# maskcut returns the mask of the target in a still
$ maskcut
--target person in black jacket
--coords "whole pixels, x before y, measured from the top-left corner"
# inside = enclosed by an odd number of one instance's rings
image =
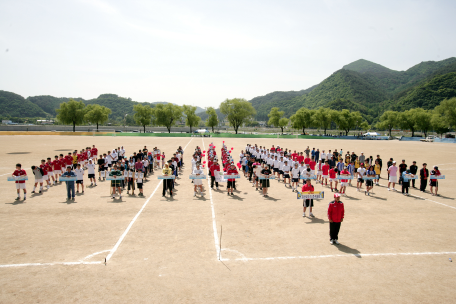
[[[376,159],[378,162],[380,166],[380,171],[382,168],[382,164],[383,166],[382,162],[382,158],[381,160],[380,155],[377,155],[377,159]]]
[[[424,192],[426,188],[427,184],[427,180],[429,177],[429,170],[426,168],[427,164],[425,163],[423,163],[423,167],[420,171],[420,191]]]
[[[414,175],[416,175],[418,170],[418,167],[416,165],[416,161],[413,161],[413,164],[411,165],[409,169],[410,169],[410,173]],[[416,188],[415,185],[415,181],[417,180],[413,179],[412,180],[412,187],[415,188]]]

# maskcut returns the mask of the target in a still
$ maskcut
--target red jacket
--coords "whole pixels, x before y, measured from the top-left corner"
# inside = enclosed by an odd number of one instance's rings
[[[213,164],[210,168],[211,176],[215,176],[214,171],[219,171],[220,173],[220,165],[218,164]]]
[[[308,186],[310,185],[304,184],[302,188],[302,192],[313,192],[314,190],[314,186],[312,185]]]
[[[340,222],[343,220],[344,216],[344,206],[342,202],[341,201],[337,202],[334,200],[329,203],[328,212],[328,219],[333,221],[334,222]]]
[[[238,172],[236,169],[228,169],[226,173],[229,174],[236,174],[237,176]],[[235,181],[235,179],[228,179],[228,181]]]

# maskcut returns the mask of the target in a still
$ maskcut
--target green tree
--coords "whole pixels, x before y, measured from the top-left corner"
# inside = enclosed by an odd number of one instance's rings
[[[302,134],[305,134],[305,129],[311,126],[314,122],[314,116],[316,112],[315,110],[310,110],[306,108],[303,107],[290,117],[291,123],[293,128],[302,130]]]
[[[244,99],[236,98],[232,99],[227,99],[221,103],[220,108],[220,112],[225,115],[229,123],[234,129],[236,134],[237,134],[240,126],[254,118],[256,111],[253,107],[251,103]]]
[[[206,113],[208,114],[207,122],[206,120],[206,126],[212,128],[212,132],[214,133],[214,127],[218,126],[219,123],[218,118],[216,111],[213,107],[209,107],[206,109]]]
[[[452,128],[456,128],[456,97],[451,98],[443,100],[440,104],[440,105],[435,108],[435,111],[441,115],[448,126]]]
[[[153,116],[154,116],[154,109],[147,105],[138,104],[133,107],[134,112],[134,119],[137,124],[141,126],[143,126],[144,134],[146,126],[151,124]]]
[[[359,111],[351,112],[346,109],[344,109],[339,112],[338,111],[334,111],[332,116],[334,121],[335,121],[339,129],[345,131],[346,136],[348,135],[349,131],[358,127],[359,127],[363,120],[361,113]]]
[[[330,128],[332,120],[333,112],[334,111],[328,108],[320,108],[315,112],[314,119],[314,123],[320,128],[324,129],[324,133],[326,136],[326,132],[328,128]]]
[[[367,132],[371,129],[371,124],[370,126],[368,122],[364,120],[359,126],[361,129]]]
[[[91,123],[96,123],[97,127],[97,132],[98,130],[99,124],[103,124],[107,122],[109,118],[109,116],[112,112],[109,108],[95,104],[91,104],[93,105],[88,105],[86,108],[85,120]]]
[[[275,127],[279,127],[279,123],[280,119],[284,116],[284,111],[279,111],[279,108],[277,107],[273,107],[268,115],[269,119],[268,121],[268,125],[271,125]]]
[[[399,113],[396,111],[385,111],[380,118],[378,123],[377,124],[377,128],[382,129],[386,129],[389,131],[389,135],[391,138],[391,133],[392,129],[398,126],[399,122]]]
[[[77,101],[71,98],[68,102],[64,102],[60,104],[60,108],[56,110],[57,114],[57,118],[61,123],[66,124],[73,124],[73,132],[75,132],[75,126],[83,124],[86,111],[85,104],[81,101]]]
[[[432,112],[428,110],[425,110],[421,108],[417,108],[416,111],[416,123],[417,129],[421,130],[424,134],[425,138],[426,137],[428,132],[432,127],[431,121],[432,117]]]
[[[442,137],[442,135],[450,131],[447,123],[444,118],[439,114],[437,113],[433,113],[432,115],[431,122],[433,130]]]
[[[177,124],[177,122],[181,120],[183,115],[183,110],[180,106],[169,103],[165,104],[160,104],[156,105],[155,110],[155,114],[156,124],[161,126],[165,126],[170,134],[171,128]]]
[[[186,121],[186,125],[190,127],[190,133],[192,133],[192,128],[198,125],[201,119],[201,117],[197,116],[195,113],[197,109],[197,106],[183,105],[183,110],[185,117]]]
[[[278,127],[282,128],[281,129],[282,135],[283,133],[284,127],[286,127],[289,123],[289,119],[287,118],[280,118],[279,122],[278,123]]]
[[[412,137],[414,137],[414,134],[416,130],[417,112],[417,108],[413,108],[415,109],[410,109],[406,111],[398,113],[398,124],[402,130],[410,129],[412,133]]]

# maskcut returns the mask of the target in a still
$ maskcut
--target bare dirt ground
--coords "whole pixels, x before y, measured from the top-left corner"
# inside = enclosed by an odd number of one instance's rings
[[[360,303],[454,303],[455,265],[448,258],[456,258],[456,238],[452,235],[456,228],[456,189],[450,185],[456,176],[453,144],[385,141],[258,139],[40,136],[1,136],[0,169],[1,189],[0,210],[0,303],[123,303],[128,302],[149,303],[168,302],[291,303],[296,302],[325,303],[333,301]],[[446,179],[440,182],[439,198],[412,188],[410,198],[386,189],[385,170],[379,186],[374,188],[375,196],[368,197],[351,186],[347,191],[348,197],[343,198],[346,214],[339,237],[341,246],[330,245],[328,239],[327,204],[333,198],[330,189],[318,185],[315,190],[325,190],[326,198],[315,203],[314,219],[302,218],[302,201],[296,199],[296,194],[276,181],[271,181],[270,198],[264,198],[242,177],[234,196],[227,196],[224,185],[220,191],[211,191],[204,180],[205,196],[195,198],[190,180],[190,156],[197,144],[206,150],[212,141],[220,152],[223,139],[229,148],[233,147],[235,160],[247,143],[269,146],[273,144],[302,152],[307,146],[328,150],[341,149],[374,156],[380,153],[385,165],[390,156],[399,161],[404,158],[407,164],[427,162],[430,166],[438,164]],[[109,182],[100,182],[98,187],[87,187],[84,194],[77,195],[75,202],[67,201],[64,184],[55,186],[41,194],[31,195],[33,176],[29,169],[28,196],[26,202],[16,202],[14,184],[5,180],[14,171],[14,164],[20,161],[25,169],[38,164],[42,158],[88,146],[95,143],[100,152],[123,145],[128,155],[146,145],[150,149],[157,145],[169,157],[179,145],[186,147],[184,160],[187,164],[178,182],[174,198],[162,198],[162,186],[156,172],[144,186],[145,198],[123,194],[122,200],[109,198]],[[218,255],[221,226],[221,260]],[[105,266],[104,260],[110,253],[111,257]]]

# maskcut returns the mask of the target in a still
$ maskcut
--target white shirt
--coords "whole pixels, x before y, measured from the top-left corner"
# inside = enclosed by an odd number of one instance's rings
[[[136,182],[139,183],[143,183],[143,173],[141,172],[136,172],[136,173],[138,177],[136,178]]]
[[[204,173],[204,172],[201,168],[199,169],[196,168],[194,169],[192,174],[195,175],[200,174],[198,175],[203,175]]]
[[[77,180],[83,180],[83,178],[84,170],[82,169],[75,169],[74,171],[77,177]]]
[[[320,155],[320,159],[325,160],[326,158],[326,154],[325,153],[321,153]]]
[[[281,161],[279,161],[279,172],[280,170],[283,171],[283,169],[284,163]]]
[[[280,162],[279,160],[274,160],[274,168],[279,168]]]
[[[291,170],[292,176],[292,178],[299,178],[300,173],[300,169],[298,168],[294,168]]]
[[[284,164],[282,167],[282,170],[285,172],[283,173],[287,173],[288,174],[290,170],[290,166]]]
[[[126,150],[122,149],[118,151],[120,152],[118,153],[120,157],[121,155],[123,157],[125,155],[125,151]]]
[[[112,156],[110,154],[106,156],[105,163],[109,164],[107,165],[112,164],[112,160],[113,160]]]
[[[88,174],[95,174],[95,171],[96,165],[92,163],[91,165],[90,163],[85,166],[88,168]]]
[[[358,168],[357,172],[358,172],[359,177],[362,178],[362,176],[364,176],[367,170],[364,168]]]

